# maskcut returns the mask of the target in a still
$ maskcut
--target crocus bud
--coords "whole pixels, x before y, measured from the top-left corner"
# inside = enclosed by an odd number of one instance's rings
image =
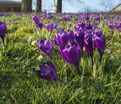
[[[83,51],[84,41],[84,35],[85,35],[83,30],[78,30],[80,31],[76,31],[75,34],[76,41],[77,41],[81,48],[81,49],[83,55]]]
[[[95,48],[99,51],[100,55],[100,62],[101,64],[102,56],[103,55],[106,45],[106,39],[105,35],[103,35],[99,36],[95,35],[94,40],[94,44]]]
[[[58,32],[60,33],[56,34],[54,40],[56,45],[62,48],[63,48],[67,45],[68,41],[68,36],[66,32]]]
[[[42,21],[41,21],[39,16],[34,16],[33,18],[34,24],[35,22],[36,27],[42,29],[43,28],[43,24]]]
[[[37,41],[37,45],[40,50],[51,58],[52,58],[52,51],[53,47],[52,43],[50,39],[46,39],[42,38],[41,39]]]
[[[69,63],[73,65],[74,67],[78,68],[79,66],[79,65],[81,58],[81,52],[80,48],[78,44],[74,42],[74,43],[71,44],[73,45],[65,47],[64,49],[60,48],[59,51],[61,55],[61,57]]]
[[[70,43],[73,43],[75,40],[74,32],[72,30],[68,30],[67,32]]]
[[[86,51],[91,58],[93,57],[93,45],[92,34],[87,33],[84,38],[84,47]]]
[[[50,24],[46,24],[46,30],[47,28],[48,32],[52,32],[53,30],[53,29],[57,28],[57,24],[56,23],[52,23]]]

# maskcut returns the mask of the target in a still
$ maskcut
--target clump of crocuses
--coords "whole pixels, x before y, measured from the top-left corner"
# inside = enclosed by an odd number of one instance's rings
[[[91,68],[93,68],[94,62],[94,53],[96,50],[98,51],[100,55],[100,59],[99,61],[101,64],[102,56],[103,56],[106,45],[106,38],[102,31],[98,29],[95,29],[93,25],[91,24],[81,22],[76,24],[73,30],[69,30],[65,31],[64,30],[60,31],[57,32],[52,42],[50,39],[40,38],[37,42],[38,48],[45,54],[50,57],[51,61],[52,61],[53,56],[52,51],[55,45],[59,51],[60,56],[68,63],[74,66],[74,67],[77,71],[79,75],[80,76],[81,76],[80,67],[81,58],[83,57],[84,60],[83,52],[84,53],[85,51],[91,60],[92,64]],[[41,65],[40,70],[38,75],[42,78],[48,80],[53,80],[57,79],[56,69],[52,63],[53,62],[47,62],[45,65],[45,63]],[[48,31],[53,31],[50,28],[50,30],[47,27]],[[49,27],[51,27],[52,26],[47,26]]]
[[[38,75],[39,77],[44,79],[47,80],[56,80],[57,78],[56,69],[52,62],[50,61],[47,61],[47,62],[40,65],[40,70],[38,71]],[[41,38],[37,41],[37,45],[38,47],[45,55],[49,56],[50,60],[52,60],[53,55],[52,54],[53,47],[52,43],[50,39]]]

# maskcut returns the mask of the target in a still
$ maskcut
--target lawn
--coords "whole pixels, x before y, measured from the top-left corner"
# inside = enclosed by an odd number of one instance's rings
[[[0,21],[6,22],[7,27],[7,31],[5,35],[5,46],[2,42],[2,39],[0,39],[0,104],[120,104],[121,102],[121,16],[117,14],[112,14],[114,15],[108,14],[41,14],[43,15],[38,14],[40,17],[43,24],[42,28],[35,26],[38,25],[34,23],[33,18],[36,14],[8,14],[4,16],[0,16]],[[90,57],[84,48],[83,57],[81,54],[81,60],[79,64],[80,69],[80,73],[76,70],[74,65],[69,63],[68,60],[62,58],[58,49],[59,48],[56,44],[54,46],[52,59],[46,54],[38,48],[37,44],[37,40],[43,37],[47,39],[49,38],[52,42],[54,45],[54,39],[59,29],[64,28],[65,31],[69,30],[74,30],[75,25],[82,22],[86,24],[91,24],[95,30],[98,29],[102,31],[106,38],[106,44],[101,63],[99,61],[99,52],[95,48],[93,57],[94,65],[91,65]],[[51,61],[54,65],[56,69],[57,75],[57,80],[46,80],[38,75],[39,66],[47,61]],[[57,27],[52,30],[48,31],[45,24],[49,23],[56,23]],[[96,71],[96,75],[93,73]],[[94,29],[90,29],[91,31]]]

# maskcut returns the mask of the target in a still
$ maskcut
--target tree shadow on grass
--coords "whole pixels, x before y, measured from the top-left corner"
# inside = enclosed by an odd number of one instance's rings
[[[1,71],[0,74],[0,103],[5,102],[7,100],[6,97],[9,96],[8,90],[11,88],[14,80],[14,77],[12,73],[11,72],[7,72]]]

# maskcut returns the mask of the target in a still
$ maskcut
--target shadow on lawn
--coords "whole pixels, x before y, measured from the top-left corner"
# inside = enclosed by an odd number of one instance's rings
[[[0,74],[0,102],[1,104],[5,102],[6,101],[6,97],[9,96],[8,90],[11,88],[14,80],[14,77],[11,72],[7,72],[1,71]]]

